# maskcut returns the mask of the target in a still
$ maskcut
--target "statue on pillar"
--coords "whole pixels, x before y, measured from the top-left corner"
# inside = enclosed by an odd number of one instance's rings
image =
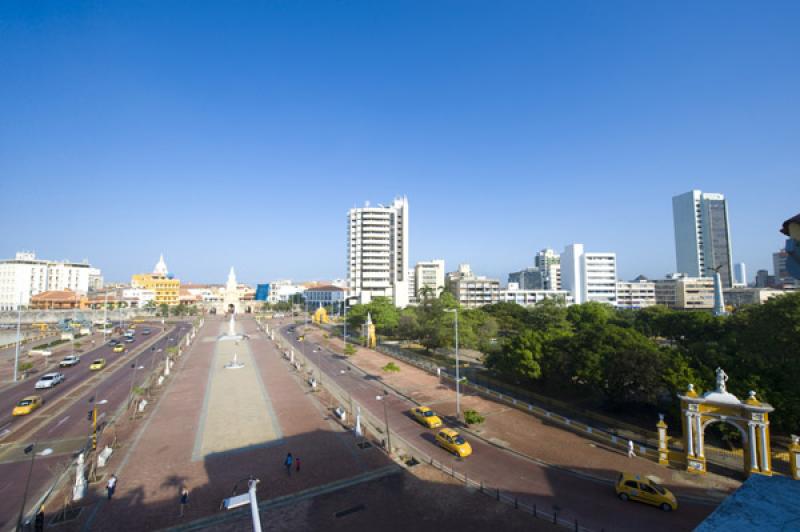
[[[722,369],[718,367],[715,371],[716,375],[716,391],[720,393],[727,393],[726,387],[726,383],[728,379],[727,374]]]

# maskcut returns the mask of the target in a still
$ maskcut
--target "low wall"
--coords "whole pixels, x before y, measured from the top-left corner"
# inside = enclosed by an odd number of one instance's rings
[[[136,317],[142,316],[151,317],[155,315],[155,310],[139,308],[125,308],[120,311],[116,309],[106,312],[102,310],[30,310],[22,311],[20,320],[23,325],[29,325],[35,323],[45,323],[54,324],[65,318],[69,319],[76,317],[77,319],[102,320],[104,316],[110,320],[117,321],[121,317],[126,321]],[[16,326],[18,318],[18,311],[0,311],[0,325],[11,325]]]

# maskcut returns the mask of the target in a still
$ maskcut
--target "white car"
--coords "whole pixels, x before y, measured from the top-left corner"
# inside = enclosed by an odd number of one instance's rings
[[[61,373],[49,373],[44,375],[36,382],[35,387],[37,389],[44,389],[53,387],[58,384],[64,381],[65,376]]]
[[[60,367],[70,367],[75,365],[80,362],[80,357],[76,355],[69,355],[64,357],[60,363],[59,362]]]

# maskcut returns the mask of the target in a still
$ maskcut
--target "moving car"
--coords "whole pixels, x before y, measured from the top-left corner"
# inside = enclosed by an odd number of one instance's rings
[[[75,365],[80,362],[80,357],[76,355],[68,355],[61,360],[59,364],[60,367],[70,367]]]
[[[442,447],[460,457],[464,457],[468,456],[472,453],[472,449],[469,443],[462,438],[457,431],[449,428],[444,428],[437,434],[436,439],[437,443]]]
[[[64,381],[64,374],[56,372],[44,374],[35,384],[35,389],[44,389],[53,387],[58,384]]]
[[[151,334],[151,330],[148,328],[146,328],[142,330],[142,334],[145,335],[147,335]]]
[[[106,360],[102,358],[93,361],[90,366],[89,369],[95,371],[105,368],[106,364]]]
[[[112,351],[116,353],[124,352],[125,350],[125,346],[121,344],[116,344],[112,350]]]
[[[633,500],[656,506],[665,511],[672,511],[677,509],[678,504],[674,495],[668,490],[650,479],[637,474],[622,472],[619,476],[615,488],[616,494],[623,501]]]
[[[13,408],[12,415],[15,416],[27,415],[42,406],[43,402],[42,398],[40,396],[32,395],[24,398]]]
[[[128,343],[132,343],[134,342],[134,338],[131,336],[129,336],[125,338],[125,342]]]
[[[419,406],[410,410],[410,414],[420,423],[428,428],[437,428],[442,426],[442,421],[434,411],[427,407],[423,406]]]

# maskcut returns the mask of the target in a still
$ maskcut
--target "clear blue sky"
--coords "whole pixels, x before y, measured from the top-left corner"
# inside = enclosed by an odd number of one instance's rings
[[[223,282],[232,264],[246,282],[345,276],[345,211],[366,201],[387,202],[400,193],[410,197],[411,261],[444,257],[449,269],[468,261],[477,272],[500,277],[531,264],[536,249],[582,242],[592,251],[617,251],[620,277],[659,276],[675,269],[671,197],[692,188],[725,193],[729,200],[734,258],[747,263],[750,276],[771,265],[771,254],[783,244],[777,229],[782,220],[800,211],[800,2],[538,2],[337,1],[223,2],[40,2],[4,0],[0,12],[0,257],[27,248],[46,258],[90,259],[111,280],[128,280],[131,273],[150,270],[163,250],[170,269],[184,281]]]

